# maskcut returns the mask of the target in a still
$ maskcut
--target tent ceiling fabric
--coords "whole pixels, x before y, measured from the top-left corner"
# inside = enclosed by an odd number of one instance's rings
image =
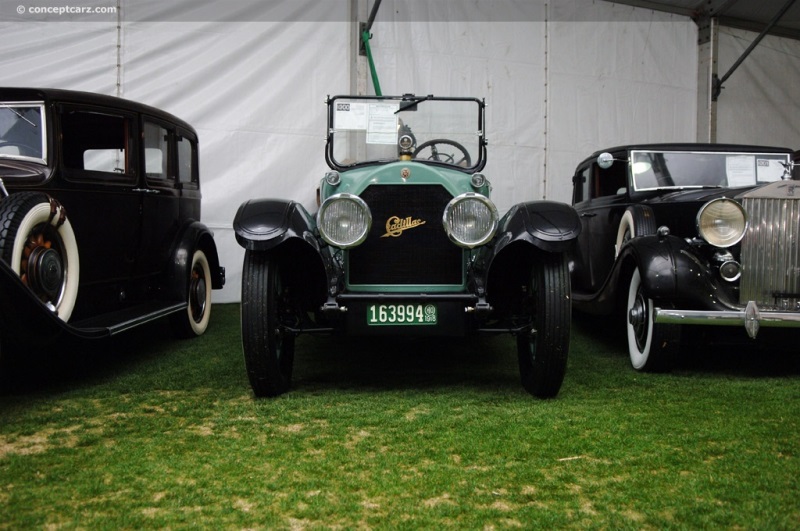
[[[696,21],[707,16],[716,17],[721,25],[728,26],[760,33],[770,22],[791,0],[760,0],[756,2],[749,0],[612,0],[605,0],[613,3],[622,4],[678,14],[691,17]],[[800,40],[800,2],[795,1],[788,9],[777,24],[770,30],[769,34]]]

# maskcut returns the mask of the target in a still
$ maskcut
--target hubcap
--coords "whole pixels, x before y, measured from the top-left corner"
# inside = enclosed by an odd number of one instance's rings
[[[190,305],[193,319],[197,322],[201,321],[205,311],[207,290],[205,278],[196,272],[193,275],[190,287]]]
[[[28,259],[26,271],[28,285],[37,294],[44,297],[47,301],[54,302],[59,295],[65,279],[63,263],[61,257],[57,251],[40,246],[32,250]]]
[[[637,345],[640,351],[644,348],[647,332],[647,303],[640,290],[638,291],[629,312],[629,322],[633,329]]]

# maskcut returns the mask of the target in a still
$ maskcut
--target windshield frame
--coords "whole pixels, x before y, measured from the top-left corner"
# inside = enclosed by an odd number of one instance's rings
[[[728,151],[669,149],[634,149],[629,152],[628,168],[632,191],[637,192],[644,192],[662,190],[674,190],[720,188],[749,188],[785,179],[786,167],[780,163],[791,163],[791,152],[744,150]],[[636,172],[637,156],[642,154],[709,156],[719,157],[721,163],[725,164],[724,171],[725,183],[715,182],[702,183],[698,177],[696,183],[689,183],[665,185],[656,182],[656,186],[642,186],[640,178],[637,182],[637,177],[651,171],[652,168]],[[752,166],[748,168],[736,163],[748,162],[743,159],[752,159]],[[759,178],[762,174],[766,176],[778,174],[777,178]],[[762,160],[767,162],[765,166],[761,165]],[[777,165],[769,163],[776,160]],[[736,178],[739,182],[731,182]],[[668,171],[667,177],[672,178]]]
[[[47,166],[48,162],[48,134],[46,108],[45,102],[40,100],[35,100],[31,101],[0,101],[0,111],[9,110],[14,113],[22,120],[29,121],[15,111],[19,108],[38,108],[40,112],[40,132],[39,137],[41,144],[41,158],[33,156],[2,153],[0,151],[0,161],[4,160],[8,160],[32,162]],[[4,140],[0,136],[0,147]]]
[[[436,97],[432,95],[416,96],[411,93],[401,96],[339,95],[327,98],[327,128],[325,158],[329,167],[335,170],[344,171],[355,168],[400,161],[418,162],[465,172],[471,174],[482,170],[486,163],[485,102],[481,99],[465,97]],[[418,109],[441,102],[454,102],[475,103],[476,111],[474,129],[460,132],[459,135],[474,135],[476,141],[467,147],[470,163],[468,167],[434,160],[402,158],[398,155],[380,158],[367,158],[350,163],[336,159],[335,151],[336,147],[335,136],[347,131],[360,133],[366,136],[371,133],[366,128],[348,129],[335,129],[336,122],[337,102],[351,102],[384,104],[397,107],[393,114],[398,117],[397,121],[402,123],[400,117],[405,112],[413,113]],[[396,139],[392,142],[382,144],[390,149],[393,144],[396,152],[400,134],[399,127]],[[424,144],[430,138],[422,138],[418,145]],[[443,136],[442,140],[453,140]],[[365,139],[364,148],[368,146]]]

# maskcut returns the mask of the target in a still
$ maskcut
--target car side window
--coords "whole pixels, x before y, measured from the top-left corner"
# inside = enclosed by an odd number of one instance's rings
[[[616,195],[625,193],[627,189],[627,161],[615,160],[609,168],[605,169],[600,168],[597,164],[592,164],[594,184],[593,197],[603,197]]]
[[[591,181],[591,168],[587,167],[582,170],[577,172],[573,179],[574,187],[573,200],[573,204],[579,203],[590,199],[590,193],[589,193]]]
[[[114,174],[120,177],[131,174],[129,154],[130,121],[128,117],[100,112],[68,109],[62,111],[60,115],[62,142],[62,160],[66,169],[107,174]],[[104,176],[96,175],[105,180],[114,180],[115,178],[108,175]]]
[[[145,174],[148,179],[167,179],[170,177],[168,164],[169,158],[169,133],[167,129],[159,124],[151,122],[145,121],[143,129],[144,144]]]
[[[194,141],[188,137],[180,135],[176,137],[177,167],[177,175],[179,183],[198,183],[197,172],[195,171],[196,163],[196,145]]]

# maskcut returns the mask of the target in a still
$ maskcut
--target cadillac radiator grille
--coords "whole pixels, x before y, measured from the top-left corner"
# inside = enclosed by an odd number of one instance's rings
[[[783,311],[800,311],[800,199],[784,198],[746,197],[742,203],[748,215],[750,225],[741,246],[742,272],[740,302],[744,304],[751,300],[756,302],[761,308]]]
[[[449,241],[442,224],[443,211],[453,196],[440,185],[372,185],[361,194],[361,198],[368,204],[373,216],[373,223],[366,242],[348,251],[347,262],[348,281],[350,285],[459,285],[463,283],[463,251]]]

